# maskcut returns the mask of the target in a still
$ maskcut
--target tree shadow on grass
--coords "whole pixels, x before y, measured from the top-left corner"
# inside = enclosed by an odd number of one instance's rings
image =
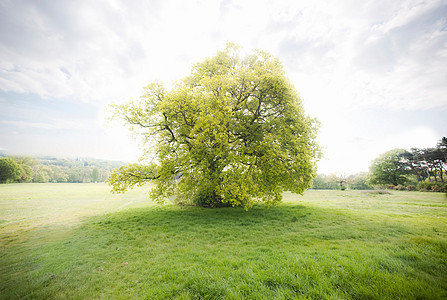
[[[121,231],[122,233],[140,231],[155,233],[174,233],[178,235],[185,233],[202,233],[225,232],[236,236],[242,232],[246,232],[253,235],[260,234],[266,238],[266,234],[277,237],[286,234],[289,238],[294,234],[313,237],[328,240],[328,235],[332,235],[333,240],[356,238],[362,238],[358,233],[362,233],[363,238],[374,239],[379,238],[376,233],[383,233],[388,236],[405,234],[408,230],[405,224],[382,222],[365,217],[358,216],[351,212],[333,208],[321,208],[284,204],[279,206],[267,208],[261,205],[255,207],[248,211],[238,208],[212,208],[190,207],[182,208],[171,206],[153,208],[133,209],[104,216],[91,218],[86,226],[97,231]]]
[[[327,298],[339,292],[348,297],[403,297],[414,292],[440,292],[430,285],[429,279],[418,278],[417,272],[432,269],[442,256],[442,249],[431,248],[439,256],[437,260],[427,262],[422,266],[417,262],[428,253],[406,252],[398,248],[409,245],[401,238],[415,234],[405,224],[372,220],[366,216],[359,216],[352,212],[333,208],[308,207],[299,205],[283,204],[269,209],[259,205],[248,211],[238,208],[210,208],[169,206],[132,209],[87,219],[70,237],[43,246],[30,254],[34,268],[27,280],[20,282],[8,286],[7,292],[13,291],[22,297],[41,298],[72,298],[117,297],[125,295],[129,298],[147,297],[156,298],[214,298],[270,298],[279,295],[284,298],[294,295],[305,295],[317,298]],[[390,286],[384,283],[395,280],[396,285]],[[407,261],[410,254],[413,260]],[[365,285],[359,290],[358,285]]]
[[[405,281],[400,283],[403,290],[396,290],[396,295],[404,295],[406,289],[410,289],[409,284],[418,285],[418,290],[422,285],[413,278],[435,282],[434,278],[444,278],[442,274],[446,275],[445,252],[447,244],[432,237],[424,238],[420,245],[414,243],[416,237],[423,233],[413,229],[408,224],[390,220],[373,219],[369,216],[359,216],[354,212],[331,208],[308,207],[299,205],[284,204],[277,207],[266,208],[261,205],[247,211],[237,208],[224,208],[214,209],[195,207],[180,208],[176,207],[149,208],[142,210],[131,210],[92,220],[88,225],[93,232],[101,232],[116,237],[108,242],[113,247],[129,248],[131,252],[146,249],[142,253],[151,254],[155,261],[170,261],[174,256],[180,269],[188,269],[191,265],[206,269],[211,266],[220,266],[224,268],[237,270],[247,264],[260,270],[262,265],[274,265],[273,269],[280,269],[298,257],[307,257],[304,261],[311,265],[315,264],[331,274],[335,271],[329,265],[337,262],[352,274],[359,273],[368,282],[369,268],[376,268],[382,279],[394,273],[396,282]],[[346,290],[351,283],[344,282]],[[446,283],[443,279],[444,289]]]

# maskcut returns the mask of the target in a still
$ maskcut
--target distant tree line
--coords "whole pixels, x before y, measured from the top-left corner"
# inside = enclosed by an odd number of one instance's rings
[[[369,185],[367,181],[368,173],[364,172],[351,175],[347,176],[343,175],[339,175],[331,174],[330,175],[320,174],[315,177],[313,181],[312,189],[335,190],[343,190],[347,189],[360,190],[369,190],[374,188],[373,186]]]
[[[27,183],[31,182],[40,183],[80,183],[103,182],[109,177],[112,170],[125,164],[124,163],[111,161],[91,159],[60,159],[52,157],[38,157],[40,158],[25,156],[0,157],[0,183]]]
[[[370,184],[375,185],[384,186],[388,188],[413,190],[432,191],[447,192],[447,138],[443,137],[434,148],[413,148],[409,151],[402,149],[394,149],[384,153],[373,161],[370,168],[369,178],[368,180]]]
[[[398,190],[447,192],[447,138],[443,137],[435,147],[427,148],[411,148],[410,151],[403,149],[395,149],[385,152],[374,160],[370,167],[369,173],[360,173],[348,176],[338,176],[333,174],[329,175],[320,174],[315,177],[313,181],[313,189],[325,189],[338,190],[350,189],[365,190],[377,188],[395,189]]]

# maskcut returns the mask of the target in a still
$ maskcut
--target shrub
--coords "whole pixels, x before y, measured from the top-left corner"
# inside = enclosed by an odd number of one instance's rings
[[[399,185],[394,188],[397,190],[402,191],[406,190],[406,187],[401,185]]]
[[[446,184],[438,183],[440,184],[434,184],[431,188],[433,193],[434,192],[447,192],[447,184]]]
[[[405,188],[409,191],[416,191],[416,186],[412,185],[409,185]]]
[[[432,192],[447,192],[447,183],[422,181],[424,182],[420,182],[417,186],[417,190],[421,191]]]
[[[421,182],[419,182],[417,186],[417,190],[420,191],[427,191],[431,189],[430,187],[429,189],[429,184],[431,183],[423,181]]]

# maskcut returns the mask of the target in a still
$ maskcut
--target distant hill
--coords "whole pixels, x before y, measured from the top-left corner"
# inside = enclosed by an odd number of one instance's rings
[[[42,165],[51,165],[63,167],[88,167],[86,166],[102,168],[111,171],[116,168],[127,164],[124,162],[98,159],[90,158],[59,158],[52,156],[39,156],[41,157],[36,157]]]
[[[114,169],[127,164],[123,162],[90,158],[60,158],[53,156],[37,156],[37,157],[17,155],[7,155],[3,152],[0,152],[0,157],[9,157],[16,161],[20,167],[22,174],[21,178],[14,181],[19,183],[26,182],[31,182],[44,183],[48,182],[59,183],[79,183],[104,182],[109,176]]]

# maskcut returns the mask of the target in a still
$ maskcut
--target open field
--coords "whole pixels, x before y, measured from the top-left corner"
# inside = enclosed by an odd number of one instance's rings
[[[215,209],[191,207],[157,206],[148,201],[143,188],[124,195],[112,195],[105,184],[17,184],[0,186],[0,299],[229,299],[438,299],[447,297],[447,199],[444,194],[393,191],[391,195],[376,195],[358,191],[307,191],[303,197],[286,193],[283,205],[267,209],[260,204],[247,212],[238,208],[223,208]]]

